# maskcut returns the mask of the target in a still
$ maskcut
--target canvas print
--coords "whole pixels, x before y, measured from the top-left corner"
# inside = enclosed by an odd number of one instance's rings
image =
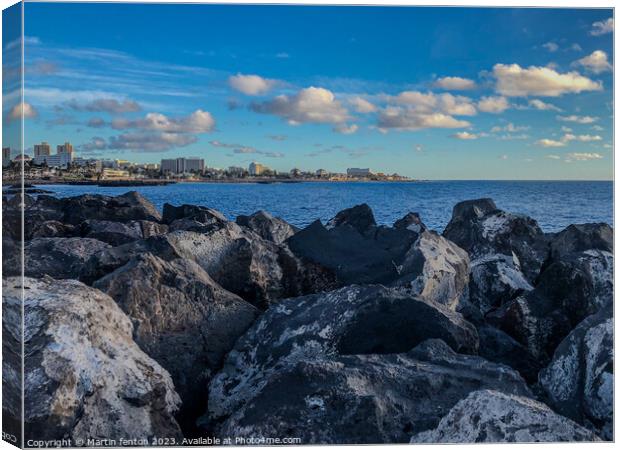
[[[521,8],[37,2],[20,3],[3,10],[2,333],[3,440],[21,448],[78,447],[245,445],[496,443],[613,440],[613,43],[614,21],[612,8]]]

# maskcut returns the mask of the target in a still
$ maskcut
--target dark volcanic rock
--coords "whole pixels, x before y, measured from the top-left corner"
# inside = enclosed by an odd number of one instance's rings
[[[168,225],[177,220],[184,219],[190,219],[206,225],[220,223],[220,224],[228,221],[224,215],[218,211],[213,209],[201,206],[185,204],[177,207],[166,202],[163,207],[163,212],[162,221]]]
[[[491,390],[481,390],[470,393],[465,399],[458,402],[440,422],[437,428],[415,435],[411,440],[411,444],[430,443],[481,443],[550,442],[599,441],[596,435],[572,421],[555,413],[546,405],[530,398]]]
[[[86,220],[104,220],[124,222],[135,220],[148,220],[157,222],[161,220],[161,216],[159,212],[148,200],[135,191],[132,191],[115,197],[93,194],[89,194],[63,199],[64,222],[76,225]]]
[[[110,297],[75,280],[32,279],[15,277],[3,280],[3,335],[5,340],[3,348],[16,353],[5,354],[3,360],[3,386],[9,391],[20,392],[22,383],[10,385],[21,379],[12,375],[22,370],[18,353],[24,335],[25,359],[24,423],[26,439],[58,439],[69,438],[84,441],[89,438],[138,439],[150,439],[157,437],[181,438],[180,431],[174,417],[180,403],[169,374],[133,342],[131,322]],[[24,311],[24,331],[19,326],[23,305]],[[27,292],[22,304],[22,282]]]
[[[258,314],[258,310],[240,298],[217,285],[202,268],[190,260],[178,259],[168,262],[147,253],[132,259],[125,265],[96,282],[92,285],[111,296],[134,323],[134,340],[145,352],[159,363],[171,374],[175,386],[183,402],[179,420],[185,431],[192,428],[193,422],[206,409],[207,387],[213,373],[220,368],[223,358],[232,348],[237,339],[250,325]]]
[[[83,238],[36,238],[25,243],[24,254],[25,276],[39,278],[47,275],[55,279],[78,278],[83,266],[90,257],[96,253],[110,246],[105,243],[95,239]],[[17,254],[18,259],[13,261],[4,276],[16,276],[20,274],[21,264]]]
[[[585,224],[571,225],[551,238],[550,247],[550,255],[553,260],[558,261],[562,260],[564,256],[574,252],[582,252],[588,250],[600,250],[613,253],[613,230],[608,224],[602,223],[589,223]]]
[[[31,238],[44,237],[74,237],[78,235],[78,227],[69,224],[65,224],[59,221],[55,220],[48,220],[38,224],[32,233]]]
[[[150,221],[138,221],[120,222],[97,220],[87,220],[81,224],[82,235],[86,237],[97,239],[110,244],[116,246],[157,235],[165,234],[168,230],[167,225],[157,223]]]
[[[415,232],[420,233],[426,230],[427,228],[422,221],[418,213],[413,212],[409,212],[402,218],[398,220],[394,223],[393,227],[399,229],[407,229]]]
[[[472,276],[470,282],[470,300],[479,307],[483,313],[508,301],[524,291],[531,290],[531,284],[537,279],[548,252],[548,244],[545,236],[536,221],[526,216],[509,213],[499,210],[491,199],[479,199],[459,203],[454,207],[452,218],[442,235],[452,241],[469,253],[472,267]]]
[[[577,421],[596,431],[605,440],[613,440],[613,386],[614,382],[613,361],[613,308],[611,304],[595,314],[586,318],[564,339],[557,349],[549,366],[540,372],[539,381],[547,395],[549,404],[560,413]]]
[[[261,210],[249,216],[241,215],[236,218],[236,223],[241,226],[248,228],[253,231],[264,239],[280,244],[283,243],[298,230],[295,227],[289,224],[281,218],[273,216],[267,212]]]
[[[350,286],[336,291],[288,299],[268,309],[239,340],[228,358],[224,368],[212,383],[210,394],[210,408],[214,416],[229,415],[272,375],[280,367],[289,366],[299,361],[307,361],[342,354],[398,353],[407,351],[428,338],[440,338],[459,351],[473,353],[477,352],[478,340],[475,328],[459,315],[440,305],[391,289],[380,286]]]
[[[531,395],[522,379],[510,368],[490,363],[481,358],[456,354],[441,340],[429,340],[407,353],[400,354],[339,356],[328,359],[318,357],[298,358],[284,363],[251,390],[247,390],[230,378],[224,387],[217,382],[211,385],[212,396],[219,389],[233,396],[249,394],[215,432],[220,436],[262,437],[299,437],[304,444],[355,444],[408,442],[412,434],[437,426],[441,418],[459,401],[475,390],[487,388],[524,396]]]
[[[372,232],[376,226],[376,222],[371,208],[366,204],[361,204],[341,211],[334,217],[327,222],[326,227],[328,229],[347,225],[355,229],[361,234],[368,232]]]

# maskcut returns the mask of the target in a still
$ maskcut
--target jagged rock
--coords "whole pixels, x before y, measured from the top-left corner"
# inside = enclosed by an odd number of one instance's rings
[[[218,223],[223,223],[228,221],[223,214],[216,210],[202,206],[192,205],[185,204],[177,207],[166,202],[163,207],[163,212],[162,221],[168,225],[177,220],[184,219],[190,219],[206,225]]]
[[[250,325],[258,314],[258,310],[237,296],[223,289],[199,266],[190,260],[178,259],[168,262],[147,253],[133,258],[125,265],[94,283],[94,287],[111,296],[134,323],[134,339],[138,345],[168,371],[183,402],[179,420],[184,430],[191,429],[196,418],[206,410],[207,386],[213,373],[220,368],[223,358],[232,348],[237,339]]]
[[[499,210],[491,199],[477,199],[458,203],[454,208],[451,220],[442,235],[468,252],[471,260],[472,274],[470,281],[470,300],[480,307],[483,313],[508,301],[523,291],[531,290],[531,284],[536,280],[547,256],[548,248],[547,240],[536,221],[526,216],[509,213]]]
[[[215,229],[219,228],[219,223],[214,223],[206,224],[193,219],[183,218],[172,221],[169,225],[169,231],[191,231],[199,233],[209,233]]]
[[[548,362],[557,346],[581,320],[613,301],[613,254],[598,250],[589,250],[585,252],[566,255],[562,261],[551,264],[541,275],[536,289],[520,296],[487,315],[489,322],[500,328],[526,347],[532,356],[544,365]]]
[[[10,276],[10,274],[21,275],[21,245],[20,241],[15,241],[10,236],[2,234],[2,265],[4,277]]]
[[[372,210],[368,205],[364,203],[341,211],[334,217],[328,221],[325,227],[329,229],[342,226],[347,225],[357,230],[360,234],[364,234],[367,232],[372,232],[376,226],[376,222]]]
[[[24,250],[24,266],[25,276],[39,278],[47,275],[55,279],[78,278],[87,260],[93,255],[100,251],[109,247],[109,245],[96,239],[82,238],[36,238],[25,243]],[[16,276],[21,274],[21,262],[18,254],[16,259],[7,264],[7,271],[4,276]]]
[[[551,442],[598,441],[596,435],[572,421],[555,413],[546,405],[530,398],[516,395],[512,395],[492,390],[482,390],[473,392],[454,406],[435,429],[420,433],[412,437],[411,444],[429,443],[470,443]]]
[[[295,227],[289,224],[281,218],[273,216],[267,212],[261,210],[249,216],[241,215],[236,218],[236,223],[253,231],[264,239],[279,244],[283,243],[298,230]]]
[[[472,325],[463,320],[461,316],[444,307],[383,286],[350,286],[329,292],[288,299],[268,309],[239,340],[228,358],[224,368],[211,384],[210,409],[215,416],[229,415],[274,373],[281,367],[290,365],[300,361],[342,354],[396,353],[407,351],[428,338],[439,338],[444,340],[453,348],[461,352],[476,353],[478,344],[477,333]]]
[[[227,379],[225,386],[217,382],[211,384],[212,395],[218,390],[231,396],[246,395],[216,431],[216,435],[250,437],[293,436],[301,439],[304,444],[357,444],[409,442],[411,435],[436,426],[449,409],[472,391],[484,388],[501,390],[508,393],[526,396],[532,395],[517,373],[506,367],[490,363],[479,357],[456,354],[441,340],[428,340],[406,354],[336,356],[332,358],[309,356],[279,363],[279,368],[268,374],[264,373],[265,379],[250,389],[251,372],[246,373],[246,378],[239,380]],[[298,352],[295,346],[291,348],[285,343],[274,348],[277,357],[284,351]],[[260,370],[255,365],[251,370]]]
[[[25,336],[24,419],[26,439],[71,439],[106,438],[151,439],[155,437],[181,439],[180,430],[173,416],[180,403],[169,374],[139,348],[132,339],[132,326],[130,321],[110,297],[75,280],[34,279],[14,277],[3,280],[3,309],[9,314],[3,314],[3,336],[11,341],[2,348],[11,349],[15,354],[5,354],[3,360],[3,373],[17,373],[21,371],[20,342]],[[22,305],[24,309],[24,331],[20,329]],[[19,381],[19,377],[3,377],[3,382]],[[6,386],[16,392],[21,390],[21,385]],[[22,304],[22,283],[25,289],[25,297]]]
[[[95,194],[86,194],[74,197],[70,197],[62,200],[64,213],[63,222],[76,225],[86,220],[104,220],[124,222],[135,220],[145,220],[159,222],[161,219],[161,215],[154,205],[134,190],[121,195],[113,197]]]
[[[479,355],[490,361],[507,365],[518,371],[525,380],[529,383],[536,383],[539,371],[543,365],[529,353],[527,348],[499,329],[486,325],[482,325],[477,328],[479,339]]]
[[[14,239],[18,240],[22,240],[22,223],[23,229],[24,239],[28,240],[32,238],[33,234],[41,225],[47,221],[62,221],[63,216],[62,207],[62,201],[47,195],[41,195],[36,198],[26,195],[15,195],[8,199],[3,205],[3,234],[10,236]],[[23,222],[22,219],[22,208],[23,210]]]
[[[157,223],[150,221],[136,221],[120,222],[100,220],[87,220],[81,224],[82,234],[86,237],[97,239],[110,244],[116,246],[157,235],[165,234],[168,230],[167,225]]]
[[[571,225],[555,235],[550,242],[550,255],[553,260],[558,261],[563,259],[567,254],[575,252],[582,252],[588,250],[599,250],[613,253],[613,230],[608,224],[602,223],[588,223],[584,224]]]
[[[393,284],[399,286],[408,286],[412,292],[421,297],[444,305],[453,310],[456,309],[463,296],[467,293],[469,278],[469,258],[466,252],[450,241],[432,231],[425,230],[420,233],[418,238],[405,255],[402,263],[398,266],[398,270],[402,275]]]
[[[597,313],[586,318],[563,340],[556,350],[549,366],[540,372],[539,382],[547,395],[549,404],[560,413],[575,420],[596,431],[605,440],[613,440],[613,385],[614,381],[613,364],[613,306],[609,304]]]
[[[59,221],[55,220],[47,220],[37,225],[32,232],[31,238],[44,237],[74,237],[78,234],[77,227],[69,224],[65,224]]]
[[[427,228],[421,219],[418,213],[414,212],[409,212],[402,218],[398,220],[394,223],[393,227],[399,229],[407,229],[416,233],[420,233],[426,230]]]

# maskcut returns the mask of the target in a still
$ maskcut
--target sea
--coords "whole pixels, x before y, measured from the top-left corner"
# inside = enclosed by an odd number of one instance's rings
[[[118,187],[106,187],[75,185],[42,185],[38,187],[52,191],[56,196],[65,197],[89,193],[119,195],[130,190],[138,191],[161,209],[166,202],[176,205],[187,204],[203,205],[219,210],[231,219],[243,214],[247,215],[259,210],[265,210],[301,228],[318,219],[325,223],[340,210],[364,203],[370,205],[379,224],[390,225],[409,212],[417,212],[428,227],[441,233],[449,221],[455,204],[460,201],[487,197],[492,198],[500,209],[529,216],[536,219],[544,232],[556,232],[573,223],[605,222],[613,226],[613,182],[609,181],[423,181],[419,182],[312,182],[263,184],[243,183],[180,183],[162,186]]]

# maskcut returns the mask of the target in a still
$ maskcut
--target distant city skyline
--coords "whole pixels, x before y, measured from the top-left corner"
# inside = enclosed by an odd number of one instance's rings
[[[78,156],[106,159],[126,159],[141,163],[192,156],[204,159],[210,167],[246,166],[254,160],[282,172],[295,167],[310,171],[325,169],[343,173],[350,167],[370,167],[377,171],[427,179],[611,179],[613,175],[612,114],[613,17],[611,9],[344,7],[38,3],[25,3],[25,146],[32,156],[35,144],[47,141],[53,148],[70,140]],[[19,99],[5,82],[3,108],[4,148],[18,124]],[[5,61],[19,48],[10,30],[3,31]]]

